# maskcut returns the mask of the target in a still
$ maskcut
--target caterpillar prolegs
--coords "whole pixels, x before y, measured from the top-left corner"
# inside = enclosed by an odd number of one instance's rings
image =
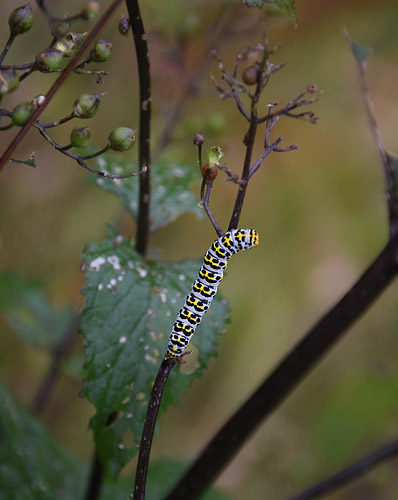
[[[235,229],[226,232],[223,236],[214,241],[206,253],[198,277],[193,284],[191,291],[186,297],[184,305],[180,310],[174,323],[172,329],[169,339],[166,353],[166,357],[173,358],[179,358],[184,351],[194,333],[196,328],[200,323],[204,314],[208,311],[211,303],[217,291],[219,283],[222,279],[230,257],[240,251],[246,250],[258,245],[259,240],[258,233],[253,229]]]

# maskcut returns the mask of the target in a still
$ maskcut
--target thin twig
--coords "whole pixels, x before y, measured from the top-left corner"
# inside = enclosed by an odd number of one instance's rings
[[[290,498],[290,500],[309,500],[320,497],[326,494],[329,494],[337,489],[342,487],[375,467],[388,460],[394,459],[398,460],[398,440],[389,443],[378,449],[366,457],[354,463],[335,474],[308,489],[300,494]]]
[[[279,364],[258,388],[214,436],[188,471],[164,500],[196,500],[213,482],[254,430],[272,413],[332,346],[388,286],[398,273],[398,234],[395,234],[384,249],[354,285],[332,309],[314,326]]]
[[[150,68],[148,48],[145,31],[140,11],[139,5],[137,0],[126,0],[126,4],[129,15],[134,41],[138,68],[140,93],[139,98],[139,108],[140,112],[139,123],[139,162],[140,170],[146,167],[146,172],[140,177],[139,202],[136,243],[136,249],[139,254],[144,255],[147,247],[149,231],[150,189],[150,132],[151,110],[151,91]]]
[[[224,233],[218,224],[210,208],[209,203],[210,194],[213,183],[213,181],[206,181],[212,170],[210,169],[206,171],[206,172],[203,178],[201,186],[201,200],[203,204],[203,208],[205,209],[206,213],[216,232],[219,237],[223,236]]]
[[[16,148],[22,141],[30,128],[38,119],[38,118],[70,74],[75,68],[81,58],[101,30],[108,21],[110,17],[120,4],[122,0],[114,0],[98,21],[97,23],[89,33],[83,42],[81,46],[70,62],[51,87],[45,96],[43,103],[39,106],[37,108],[28,121],[21,129],[9,144],[0,158],[0,170],[2,169]]]
[[[11,46],[15,38],[15,35],[11,33],[2,52],[0,56],[0,65],[1,65]]]
[[[388,206],[390,221],[389,230],[390,228],[390,237],[394,233],[398,231],[398,199],[397,195],[394,191],[395,183],[395,175],[386,153],[381,135],[376,120],[373,103],[368,89],[365,71],[367,63],[367,61],[359,61],[357,57],[354,58],[357,64],[359,79],[359,83],[371,132],[383,166],[386,188],[386,197]],[[352,42],[349,37],[347,30],[344,31],[348,42]]]
[[[130,497],[136,500],[145,500],[146,479],[151,448],[154,430],[164,388],[171,370],[177,363],[176,359],[164,358],[159,370],[153,386],[148,405],[141,441],[135,478],[134,493]]]
[[[83,156],[73,153],[67,150],[69,146],[61,146],[55,142],[52,138],[46,131],[39,123],[35,123],[34,127],[38,129],[40,133],[53,147],[66,156],[76,161],[79,165],[88,170],[92,173],[99,176],[113,180],[118,180],[131,177],[140,175],[140,176],[144,175],[146,171],[146,167],[144,167],[138,172],[132,172],[125,174],[117,175],[102,171],[96,169],[88,165],[84,160],[94,158],[100,155],[109,150],[109,145],[96,152],[89,155]]]

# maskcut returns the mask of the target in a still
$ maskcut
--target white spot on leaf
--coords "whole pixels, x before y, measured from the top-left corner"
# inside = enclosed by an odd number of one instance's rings
[[[127,342],[127,338],[124,336],[123,336],[119,338],[119,343],[120,343],[122,344]]]
[[[107,257],[107,262],[110,263],[115,270],[120,270],[121,268],[120,263],[120,259],[116,255],[112,255],[112,256]]]
[[[94,271],[99,271],[100,268],[106,261],[104,257],[101,256],[90,262],[89,269],[93,270]]]

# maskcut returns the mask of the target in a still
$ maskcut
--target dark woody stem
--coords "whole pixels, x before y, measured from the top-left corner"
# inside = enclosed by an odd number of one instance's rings
[[[151,108],[151,91],[150,68],[146,35],[141,15],[138,2],[137,0],[126,0],[126,4],[130,19],[133,35],[138,67],[140,95],[139,98],[139,162],[140,170],[146,168],[146,170],[140,178],[138,219],[137,224],[136,249],[139,254],[144,255],[147,247],[149,231],[150,187],[150,130]]]
[[[344,486],[355,479],[366,473],[378,465],[388,460],[398,460],[398,440],[394,440],[394,441],[383,446],[364,458],[352,464],[335,474],[331,476],[298,495],[290,498],[290,500],[309,500],[321,497],[334,491]]]
[[[232,458],[254,430],[279,406],[333,345],[342,337],[344,332],[349,328],[388,286],[398,273],[398,234],[394,234],[385,248],[348,292],[343,297],[302,339],[286,356],[257,389],[214,436],[188,471],[166,498],[166,500],[196,500],[202,495]]]

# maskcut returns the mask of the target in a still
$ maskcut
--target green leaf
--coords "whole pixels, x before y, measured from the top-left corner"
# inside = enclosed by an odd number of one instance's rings
[[[361,66],[365,67],[369,57],[372,51],[372,49],[357,42],[349,38],[348,32],[346,32],[346,35],[352,52],[356,60]]]
[[[54,348],[65,336],[76,320],[77,313],[69,307],[63,308],[57,308],[51,304],[45,295],[39,282],[34,280],[28,280],[11,273],[0,274],[0,310],[9,324],[22,339],[39,348],[48,350]]]
[[[0,384],[0,494],[1,500],[74,500],[83,498],[89,474],[88,466],[79,460],[53,438],[38,420],[34,417],[6,391],[4,387]],[[131,479],[127,477],[117,483],[104,484],[100,500],[110,500],[126,498],[131,485]]]
[[[193,259],[175,263],[147,261],[135,252],[130,242],[119,235],[98,244],[90,244],[86,250],[87,269],[86,274],[87,283],[83,291],[85,301],[82,313],[81,330],[85,338],[86,356],[84,393],[96,407],[97,413],[91,420],[90,426],[93,430],[99,456],[108,474],[115,476],[138,450],[149,394],[165,352],[171,327],[198,272],[201,262]],[[202,372],[211,356],[215,356],[218,342],[217,334],[222,333],[228,314],[228,303],[217,295],[193,338],[193,342],[200,349],[197,366],[192,360],[187,359],[192,370],[189,374],[177,367],[172,370],[163,395],[161,411],[165,410],[168,405],[177,403],[181,395]],[[111,426],[106,426],[108,416],[118,411],[118,418]]]
[[[87,473],[87,467],[81,463],[70,453],[63,449],[35,418],[30,415],[24,408],[11,397],[0,383],[0,442],[0,497],[4,500],[29,500],[33,499],[50,500],[56,499],[61,500],[73,500],[83,497],[85,477]]]
[[[189,166],[182,166],[172,162],[163,160],[151,166],[151,196],[150,219],[150,231],[154,232],[170,223],[182,214],[188,212],[194,213],[200,219],[204,218],[204,211],[199,208],[196,197],[189,189],[192,183],[201,179],[199,169]],[[115,194],[136,220],[138,215],[139,183],[138,176],[113,181],[102,177],[95,180],[102,190]],[[137,165],[124,159],[109,155],[103,155],[96,160],[96,168],[106,172],[118,175],[124,174],[138,170]]]
[[[33,151],[31,154],[26,160],[10,159],[10,162],[14,164],[20,164],[24,165],[29,166],[32,168],[36,168],[37,167],[35,163],[35,154]]]
[[[296,27],[297,25],[297,17],[295,8],[295,4],[294,0],[244,0],[245,5],[249,7],[257,7],[262,8],[266,4],[273,4],[282,10],[286,10],[291,20]]]

